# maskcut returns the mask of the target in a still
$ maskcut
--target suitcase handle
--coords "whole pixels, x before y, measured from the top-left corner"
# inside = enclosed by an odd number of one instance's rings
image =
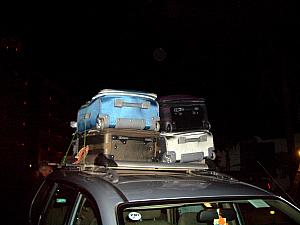
[[[184,144],[190,142],[205,142],[207,141],[207,137],[208,136],[204,135],[202,136],[201,136],[197,138],[193,138],[179,137],[178,142],[178,144]]]
[[[133,107],[145,109],[149,109],[151,104],[150,103],[149,101],[146,101],[142,103],[136,103],[126,102],[120,99],[115,99],[115,107],[121,107],[119,108],[126,107]]]
[[[112,139],[115,140],[125,141],[129,140],[142,141],[142,140],[146,143],[153,142],[153,143],[157,141],[156,138],[142,138],[136,137],[120,136],[114,136],[116,135],[112,136]]]

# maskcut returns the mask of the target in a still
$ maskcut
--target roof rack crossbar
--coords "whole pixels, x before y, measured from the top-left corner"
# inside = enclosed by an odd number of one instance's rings
[[[89,165],[81,165],[80,170],[83,172],[90,174],[100,175],[103,179],[107,180],[113,183],[118,183],[119,179],[119,176],[116,171],[113,170],[109,168],[103,166]]]
[[[207,164],[201,163],[167,163],[151,162],[147,163],[141,162],[121,161],[115,161],[117,165],[117,167],[109,167],[107,168],[118,170],[145,170],[150,171],[148,170],[157,171],[186,171],[188,174],[192,171],[201,171],[208,170],[209,168]]]

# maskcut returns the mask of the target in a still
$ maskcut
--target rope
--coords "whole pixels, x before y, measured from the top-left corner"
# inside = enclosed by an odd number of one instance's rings
[[[87,117],[86,119],[86,114],[85,112],[84,121],[85,119],[84,124],[84,137],[83,146],[86,147],[86,123]],[[87,153],[88,152],[84,153],[83,160],[85,166],[85,160]],[[86,111],[87,113],[87,110]]]
[[[73,133],[73,136],[70,143],[68,148],[62,160],[61,161],[61,165],[64,165],[69,151],[72,145],[74,138],[75,137],[77,133],[75,133],[77,132]]]
[[[84,138],[83,147],[87,146],[86,145],[86,119],[84,116],[84,121],[85,119],[84,124]]]

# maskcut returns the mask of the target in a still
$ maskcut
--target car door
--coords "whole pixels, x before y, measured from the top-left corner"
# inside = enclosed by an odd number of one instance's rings
[[[39,189],[32,202],[29,213],[29,223],[32,225],[37,225],[39,222],[41,218],[42,214],[45,209],[50,196],[51,196],[57,186],[58,185],[50,182],[44,182],[42,186]]]
[[[46,206],[41,214],[39,221],[35,224],[42,225],[61,225],[68,224],[69,218],[70,215],[73,209],[75,202],[78,197],[78,191],[73,187],[69,185],[65,184],[56,184],[52,192],[47,201]]]
[[[73,211],[71,216],[70,223],[72,225],[102,225],[101,220],[99,212],[97,205],[92,197],[89,195],[81,192],[76,202],[75,207]]]

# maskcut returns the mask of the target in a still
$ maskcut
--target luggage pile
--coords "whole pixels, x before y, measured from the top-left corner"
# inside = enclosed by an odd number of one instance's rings
[[[136,162],[158,162],[169,163],[202,162],[205,160],[214,160],[215,156],[214,150],[213,137],[209,131],[210,127],[207,117],[207,113],[204,99],[188,96],[176,95],[157,98],[157,94],[141,92],[104,89],[95,96],[78,110],[77,121],[72,123],[72,127],[76,128],[73,151],[76,155],[77,160],[75,163],[94,165],[115,166],[117,161]]]

